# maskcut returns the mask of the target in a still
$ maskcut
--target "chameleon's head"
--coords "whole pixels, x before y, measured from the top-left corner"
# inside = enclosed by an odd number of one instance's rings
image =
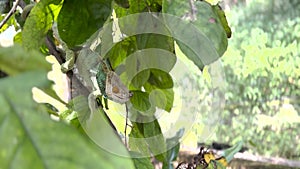
[[[111,71],[107,73],[106,83],[106,87],[105,90],[108,97],[111,100],[122,104],[127,102],[133,95],[133,93],[128,90],[126,86],[122,83],[119,77],[115,72]]]

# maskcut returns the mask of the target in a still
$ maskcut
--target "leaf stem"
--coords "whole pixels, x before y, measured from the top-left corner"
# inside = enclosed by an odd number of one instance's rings
[[[127,133],[128,119],[128,110],[127,103],[125,103],[126,113],[126,118],[125,116],[126,119],[125,124],[126,122],[125,127],[124,133],[125,137],[125,145],[128,149],[127,140]]]
[[[0,23],[0,30],[4,25],[9,19],[13,14],[15,11],[20,1],[21,0],[16,0],[16,2],[13,6],[9,12],[5,17]]]

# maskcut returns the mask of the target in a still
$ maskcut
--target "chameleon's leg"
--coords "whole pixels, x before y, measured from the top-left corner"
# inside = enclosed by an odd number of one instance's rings
[[[108,107],[108,103],[107,98],[103,97],[102,95],[98,95],[96,98],[96,101],[99,107],[104,108],[108,110],[109,108]],[[104,102],[104,107],[102,103],[102,102],[102,98]]]
[[[102,96],[100,95],[99,94],[96,98],[96,101],[98,106],[103,108],[102,100]]]
[[[104,97],[103,97],[105,108],[106,109],[108,110],[109,109],[108,106],[108,99]]]

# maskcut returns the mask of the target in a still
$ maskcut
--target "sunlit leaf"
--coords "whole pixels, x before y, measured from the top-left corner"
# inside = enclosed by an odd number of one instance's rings
[[[17,27],[17,23],[15,19],[15,14],[13,14],[5,23],[1,28],[0,31],[0,33],[2,33],[6,30],[11,26],[14,26],[15,28]],[[0,15],[0,20],[2,21],[6,15]],[[1,4],[1,0],[0,2]]]
[[[161,5],[161,0],[142,1],[130,0],[129,0],[129,4],[130,6],[129,10],[131,14],[135,13],[144,12],[156,12],[160,11],[162,7],[161,8],[162,3]]]
[[[224,12],[220,6],[220,5],[217,4],[212,6],[213,10],[217,15],[218,16],[225,31],[228,39],[229,38],[230,38],[232,33],[227,21],[226,17]]]
[[[37,49],[43,44],[44,40],[45,37],[47,33],[52,26],[54,20],[56,20],[57,15],[61,8],[61,4],[59,3],[63,0],[42,0],[34,6],[31,11],[25,22],[23,31],[22,32],[22,41],[23,46],[27,49]]]

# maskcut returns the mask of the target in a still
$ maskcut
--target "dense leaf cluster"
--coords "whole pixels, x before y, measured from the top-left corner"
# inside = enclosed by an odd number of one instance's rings
[[[1,88],[0,103],[1,107],[0,116],[0,163],[3,168],[67,168],[153,168],[150,157],[154,158],[163,163],[163,168],[173,168],[172,162],[176,160],[179,149],[179,140],[182,135],[181,130],[171,138],[164,138],[159,122],[155,117],[155,110],[160,109],[171,113],[174,101],[174,82],[170,72],[177,60],[174,46],[176,42],[184,54],[201,70],[207,65],[220,58],[227,49],[227,39],[231,34],[223,10],[217,5],[212,5],[206,1],[130,0],[42,0],[38,2],[22,1],[23,15],[21,10],[16,12],[4,26],[1,32],[13,25],[18,32],[14,38],[14,47],[0,49],[0,70],[6,73],[9,77],[0,79]],[[128,147],[125,147],[117,133],[114,123],[101,107],[96,107],[98,115],[90,111],[96,106],[96,100],[87,100],[88,96],[97,87],[90,84],[91,77],[89,73],[104,59],[110,62],[112,69],[116,71],[133,95],[127,105],[132,106],[136,111],[133,118],[129,135]],[[72,82],[71,89],[65,89],[66,94],[71,95],[70,100],[64,100],[53,90],[52,85],[46,77],[46,73],[51,69],[49,64],[45,61],[45,55],[54,55],[62,70]],[[127,156],[138,157],[142,154],[146,158],[136,158],[130,159],[110,154],[91,143],[82,129],[85,124],[79,123],[81,117],[93,121],[93,117],[98,117],[100,127],[95,129],[102,140],[109,146],[121,152]],[[154,22],[150,22],[134,16],[130,17],[130,25],[120,18],[143,12],[147,13],[153,21],[162,14],[167,14],[182,19],[182,23],[172,22],[166,17],[160,17],[168,22],[165,27],[160,27]],[[145,69],[126,81],[126,77],[130,76],[130,71],[134,71],[143,64],[157,64],[164,65],[164,69],[149,67]],[[142,26],[146,28],[160,29],[165,34],[148,33],[132,34],[132,30],[136,31]],[[116,19],[120,19],[118,28],[122,35],[126,35],[117,42],[113,41],[117,36],[112,24]],[[137,54],[137,60],[130,60],[130,65],[122,63],[131,56]],[[32,100],[32,91],[36,101],[43,97],[47,98],[40,102],[48,104],[38,104]],[[157,55],[152,49],[164,51],[169,55]],[[178,34],[182,35],[179,40],[173,37]],[[152,119],[146,123],[143,119]],[[5,14],[7,9],[1,9]],[[107,48],[112,43],[113,48]],[[118,72],[123,67],[125,71]],[[135,143],[136,139],[143,140]],[[204,55],[208,60],[203,60]]]

